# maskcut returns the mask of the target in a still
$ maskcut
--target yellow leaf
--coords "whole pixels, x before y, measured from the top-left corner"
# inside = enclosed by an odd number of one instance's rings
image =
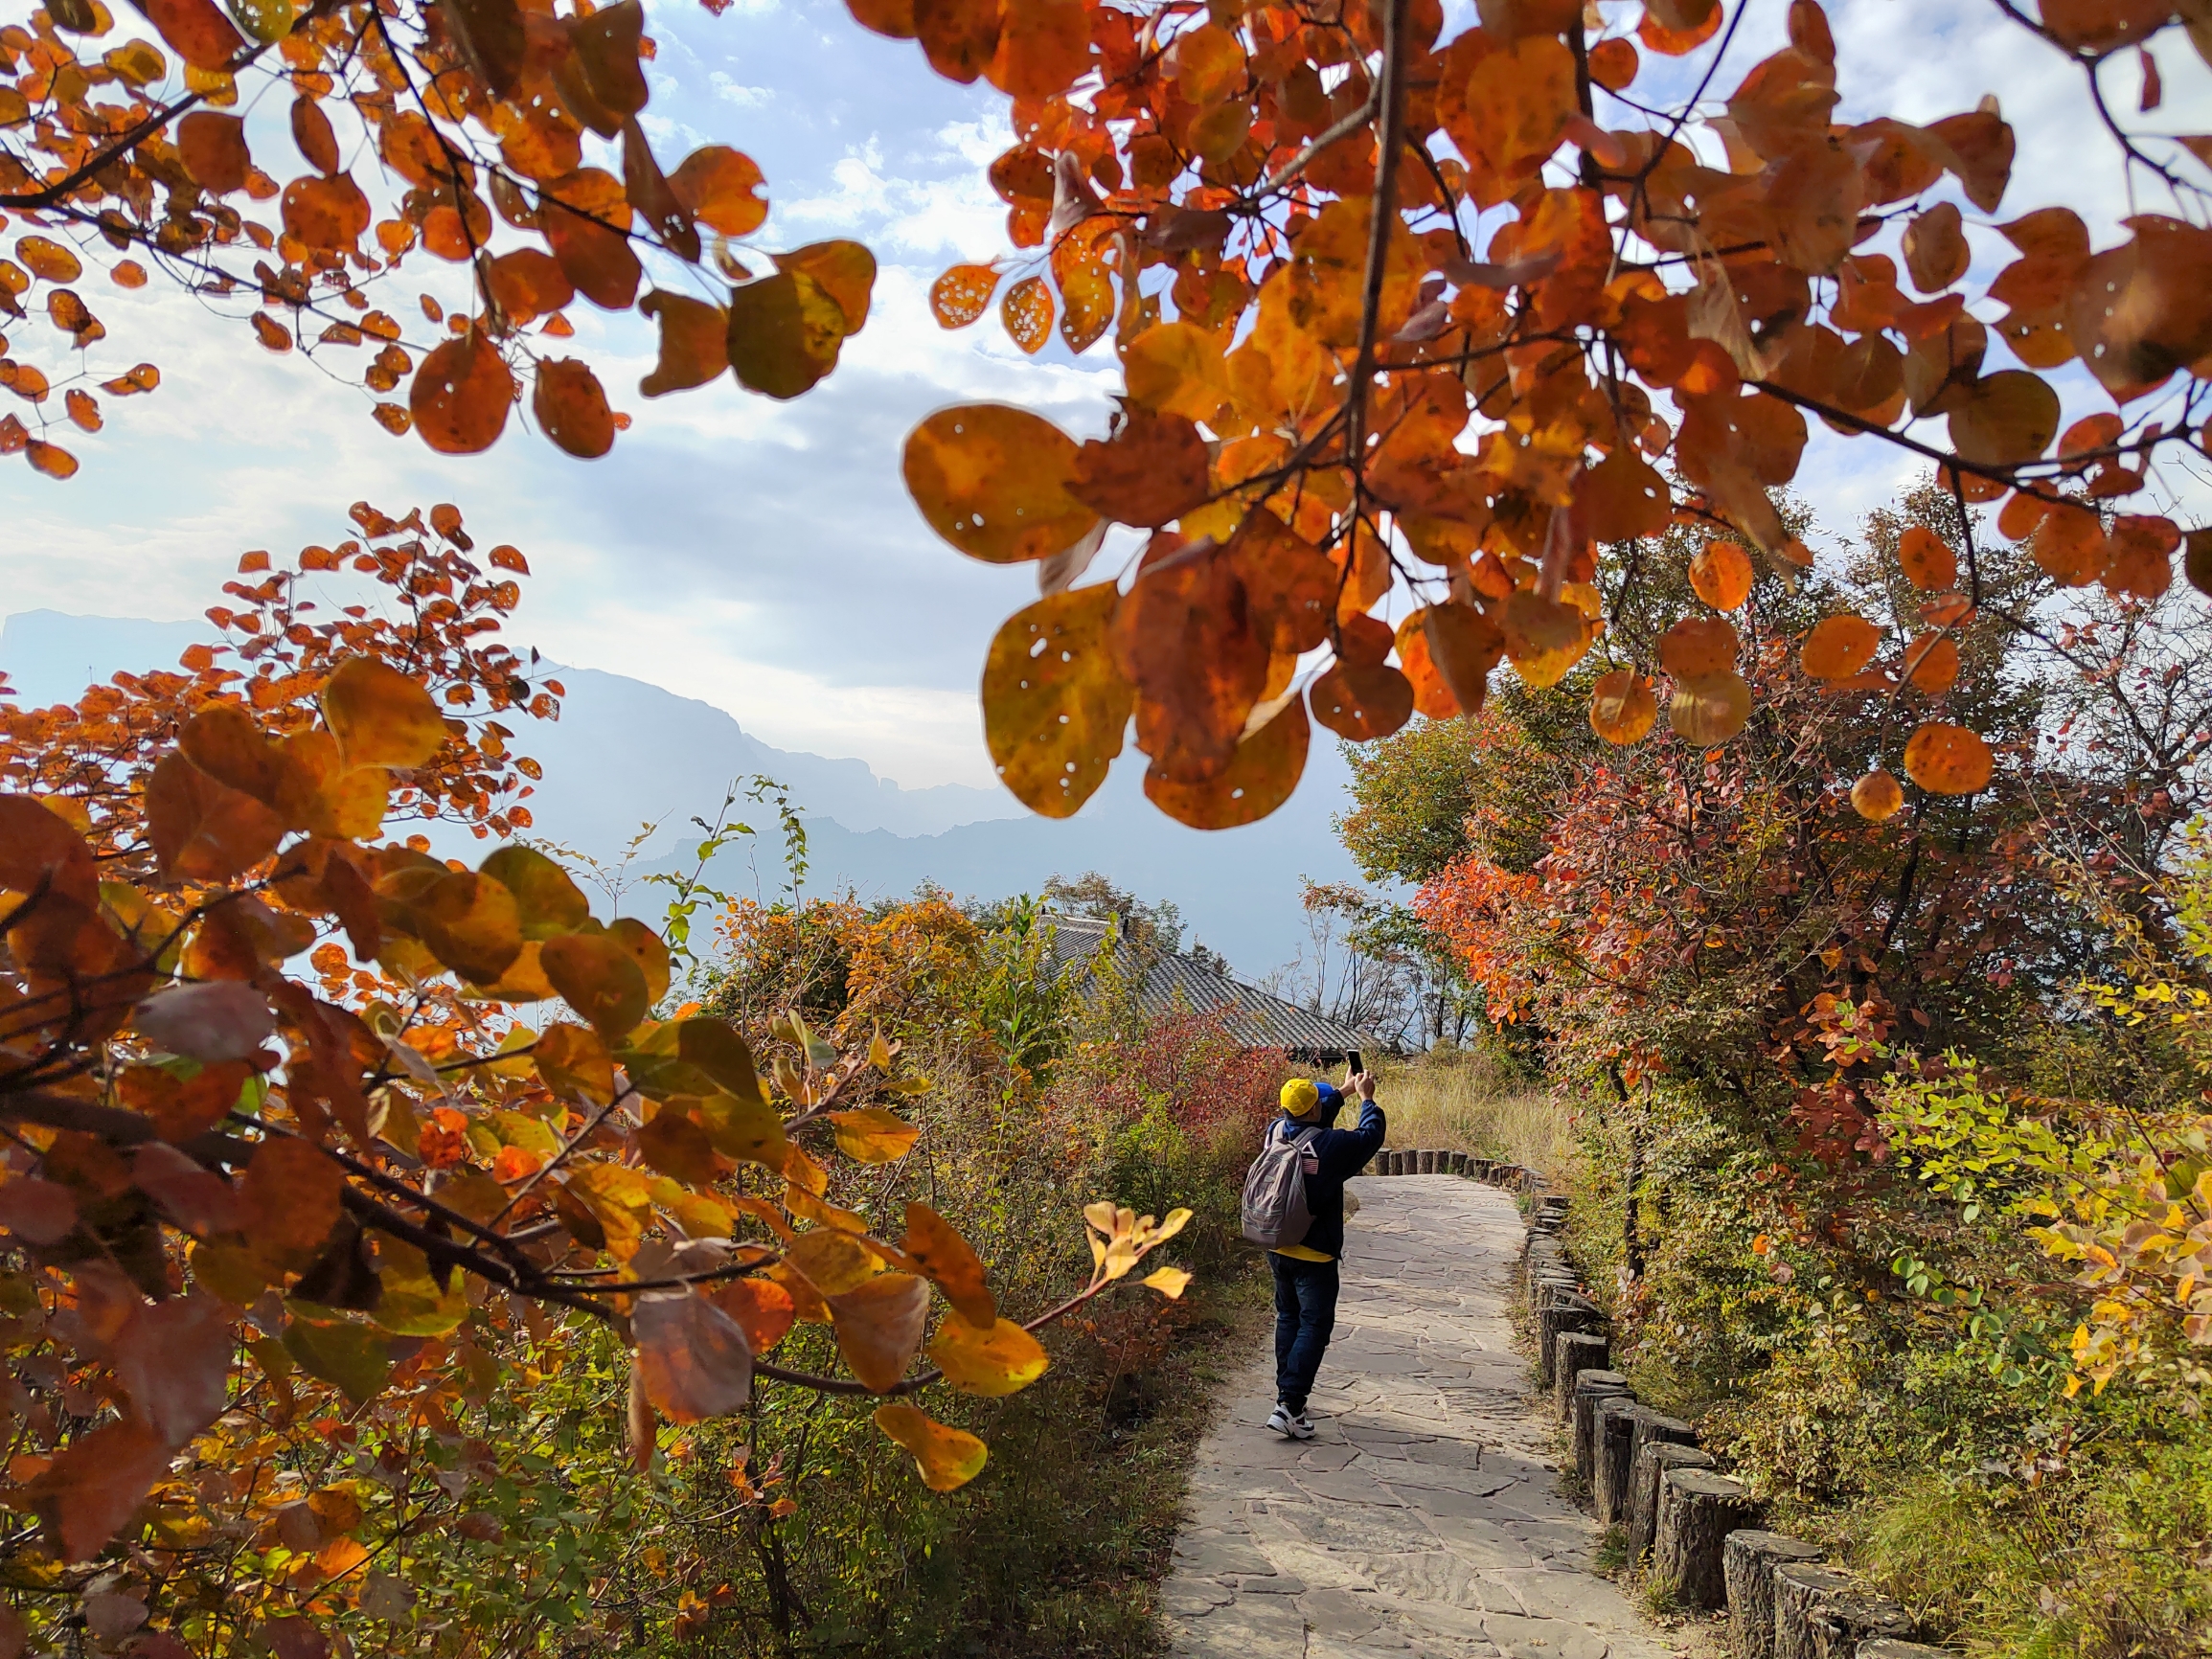
[[[919,1137],[919,1128],[880,1106],[828,1113],[840,1151],[861,1164],[881,1164],[896,1161],[911,1148]]]
[[[847,1295],[883,1271],[879,1259],[853,1235],[832,1228],[819,1227],[793,1238],[786,1252],[786,1263],[798,1272],[816,1292],[827,1298]]]
[[[319,694],[324,716],[348,767],[376,765],[406,769],[425,764],[446,741],[449,731],[429,691],[419,681],[375,658],[356,655],[340,663]]]
[[[1171,1266],[1162,1266],[1148,1276],[1142,1283],[1171,1299],[1179,1298],[1193,1278],[1188,1271]]]
[[[935,1491],[952,1491],[981,1473],[988,1457],[988,1447],[976,1437],[933,1420],[919,1409],[900,1403],[888,1403],[876,1410],[874,1420],[878,1428],[913,1455],[924,1484]]]
[[[929,1358],[943,1371],[951,1386],[963,1392],[987,1397],[1008,1396],[1029,1385],[1044,1373],[1049,1361],[1041,1345],[1020,1325],[1000,1317],[990,1328],[979,1328],[957,1316],[945,1319],[928,1349]]]

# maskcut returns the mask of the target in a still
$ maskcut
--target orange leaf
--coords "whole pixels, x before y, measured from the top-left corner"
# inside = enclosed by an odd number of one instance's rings
[[[1936,592],[1950,589],[1957,580],[1956,559],[1950,548],[1929,528],[1915,524],[1907,527],[1900,536],[1897,558],[1908,580],[1922,592]]]
[[[541,358],[537,363],[532,413],[552,442],[565,452],[581,459],[595,459],[607,453],[614,443],[615,420],[600,381],[589,366],[581,360]]]
[[[876,1275],[850,1291],[826,1295],[841,1354],[854,1375],[873,1392],[883,1393],[896,1385],[921,1348],[929,1311],[928,1284],[924,1279],[901,1271]]]
[[[747,237],[764,223],[770,206],[763,193],[764,179],[758,166],[745,154],[723,145],[709,145],[692,152],[668,178],[675,196],[699,222],[728,237]]]
[[[863,1165],[894,1162],[910,1150],[921,1133],[916,1126],[884,1108],[873,1107],[827,1113],[841,1152]]]
[[[1693,558],[1689,568],[1689,580],[1698,597],[1717,611],[1733,611],[1743,604],[1750,592],[1755,573],[1747,552],[1737,542],[1710,540]]]
[[[848,316],[836,298],[808,271],[783,268],[772,275],[739,285],[731,291],[725,346],[727,357],[740,381],[751,390],[785,401],[807,392],[834,368],[848,329]]]
[[[1000,273],[992,265],[962,264],[950,267],[933,282],[929,298],[932,313],[943,328],[955,329],[972,324],[985,312],[1000,280]]]
[[[1270,648],[1258,632],[1232,558],[1204,542],[1183,547],[1173,535],[1154,536],[1131,589],[1115,609],[1110,628],[1115,659],[1136,694],[1136,741],[1163,775],[1196,783],[1228,764],[1266,679]]]
[[[328,1238],[340,1217],[343,1178],[338,1165],[308,1143],[287,1136],[272,1136],[258,1145],[241,1183],[240,1199],[244,1233],[250,1241],[265,1250],[296,1256],[313,1250]]]
[[[783,1285],[762,1278],[745,1278],[712,1286],[704,1293],[738,1324],[753,1355],[770,1352],[788,1331],[797,1314],[793,1296]]]
[[[728,367],[727,341],[728,318],[723,308],[706,302],[656,289],[638,302],[639,314],[657,320],[660,331],[659,357],[655,369],[641,381],[640,391],[649,398],[710,383]]]
[[[130,1520],[156,1482],[168,1473],[172,1449],[159,1430],[136,1421],[113,1421],[78,1437],[28,1486],[23,1494],[38,1516],[63,1562],[89,1561]]]
[[[984,1265],[965,1239],[929,1206],[910,1201],[905,1210],[906,1231],[900,1249],[936,1284],[958,1313],[971,1325],[988,1328],[996,1318],[995,1302],[986,1285]]]
[[[660,1416],[676,1422],[696,1422],[731,1414],[750,1400],[752,1353],[744,1329],[714,1301],[698,1294],[654,1292],[638,1297],[631,1314],[631,1332],[637,1345],[636,1363],[646,1395]]]
[[[1676,57],[1685,56],[1713,36],[1722,23],[1723,10],[1720,0],[1648,0],[1637,33],[1646,47],[1657,54]]]
[[[1073,814],[1105,780],[1109,763],[1121,751],[1135,693],[1116,664],[1108,634],[1119,597],[1111,582],[1054,594],[1016,613],[994,635],[983,672],[982,698],[987,742],[1000,778],[1024,805],[1047,817],[1063,818]]]
[[[1077,464],[1077,445],[1048,420],[1023,410],[992,403],[948,407],[929,416],[908,436],[902,472],[910,494],[930,527],[963,553],[987,562],[1007,563],[1051,557],[1078,541],[1096,522],[1098,515],[1069,493]]]
[[[170,46],[194,69],[208,72],[224,71],[247,42],[213,0],[133,0],[135,4]]]
[[[1939,695],[1951,688],[1960,672],[1960,658],[1956,644],[1946,635],[1924,634],[1913,638],[1904,650],[1905,678],[1917,689],[1931,695]]]
[[[994,57],[1001,26],[1001,0],[912,0],[913,29],[933,70],[963,85],[972,83]]]
[[[1932,793],[1957,795],[1973,794],[1987,785],[1993,773],[1993,755],[1981,736],[1962,726],[1931,721],[1918,728],[1907,742],[1903,760],[1907,776],[1917,784]]]
[[[1147,772],[1144,783],[1147,797],[1176,821],[1196,829],[1231,829],[1267,816],[1290,797],[1302,774],[1311,736],[1305,705],[1295,697],[1262,728],[1242,739],[1223,770],[1202,782],[1187,783],[1173,780],[1156,764]],[[1380,670],[1403,686],[1406,703],[1410,706],[1410,688],[1397,670]]]
[[[1106,441],[1086,441],[1077,457],[1068,493],[1105,516],[1128,525],[1160,528],[1208,499],[1212,492],[1209,451],[1192,420],[1180,415],[1161,414],[1131,406],[1124,408],[1119,425]]]
[[[1623,746],[1637,742],[1652,730],[1656,718],[1656,703],[1650,679],[1625,668],[1601,675],[1593,685],[1589,722],[1594,733],[1608,743]]]
[[[163,874],[191,880],[223,881],[251,868],[272,853],[285,832],[285,822],[262,803],[211,778],[181,754],[171,754],[155,765],[146,791],[147,834]]]
[[[348,172],[328,177],[302,177],[293,180],[283,193],[281,211],[285,232],[312,249],[327,252],[353,251],[360,235],[368,229],[373,216],[369,202]]]
[[[445,454],[473,454],[489,448],[501,435],[516,393],[515,381],[495,345],[472,325],[463,335],[446,340],[427,353],[410,387],[409,409],[414,426],[432,449]]]
[[[253,168],[240,118],[202,109],[188,113],[179,120],[174,135],[179,158],[192,178],[213,195],[228,194],[243,188]]]
[[[1091,25],[1083,0],[1024,0],[1021,4],[1005,6],[1000,12],[998,38],[984,74],[993,86],[1016,99],[1046,99],[1065,91],[1088,67],[1091,57]]]
[[[1722,617],[1692,617],[1676,622],[1658,642],[1659,666],[1671,676],[1678,680],[1699,679],[1732,670],[1740,643],[1735,628]]]
[[[1880,645],[1880,630],[1863,619],[1848,613],[1825,618],[1809,632],[1801,648],[1800,659],[1804,671],[1812,677],[1824,680],[1842,680],[1856,674],[1872,661]]]
[[[1851,804],[1859,815],[1870,822],[1881,823],[1895,815],[1903,804],[1903,792],[1895,778],[1884,769],[1877,768],[1861,777],[1854,784],[1850,795]]]
[[[1049,289],[1041,277],[1032,276],[1022,279],[1010,287],[1001,302],[1001,318],[1010,338],[1025,352],[1034,355],[1049,340],[1055,307]]]

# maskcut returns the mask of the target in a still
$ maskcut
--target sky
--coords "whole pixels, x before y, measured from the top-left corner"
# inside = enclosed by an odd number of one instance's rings
[[[630,675],[718,706],[773,745],[862,760],[905,786],[992,783],[974,692],[986,647],[1001,621],[1036,595],[1030,571],[975,565],[938,540],[911,507],[898,474],[901,442],[918,419],[943,404],[996,398],[1039,410],[1080,437],[1102,434],[1117,374],[1108,339],[1077,360],[1056,340],[1035,360],[1021,356],[992,320],[946,332],[926,312],[927,284],[946,264],[1005,253],[1003,212],[983,169],[1012,139],[1001,96],[936,79],[914,45],[867,34],[835,0],[740,0],[718,18],[692,0],[646,0],[657,55],[645,124],[666,159],[706,141],[734,144],[761,163],[772,207],[761,242],[783,248],[835,236],[865,240],[881,263],[870,319],[828,381],[792,404],[774,404],[723,378],[703,389],[648,400],[633,389],[653,359],[650,325],[574,306],[579,346],[635,423],[599,462],[567,459],[515,419],[489,455],[445,459],[373,424],[367,397],[298,353],[274,357],[192,299],[162,289],[87,291],[109,331],[93,363],[101,376],[151,357],[165,375],[154,396],[109,403],[104,432],[69,438],[83,469],[67,484],[0,462],[0,608],[181,620],[216,602],[241,552],[339,540],[348,504],[456,503],[480,543],[513,542],[534,567],[511,637],[560,662]],[[1978,285],[2011,256],[1991,224],[2055,202],[2080,210],[2103,246],[2124,215],[2170,205],[2128,193],[2115,148],[2094,122],[2077,70],[2002,17],[1991,0],[1849,0],[1831,7],[1845,120],[1884,113],[1926,122],[1996,93],[2020,143],[2011,192],[1995,216],[1968,212]],[[1800,481],[1826,547],[1918,470],[1908,457],[1815,428]],[[2167,102],[2144,125],[2170,133],[2212,131],[2212,80],[2178,33],[2158,41]],[[1785,36],[1784,0],[1745,0],[1752,9],[1714,86],[1722,95]],[[2132,113],[2139,81],[2132,56],[2105,69],[2109,98]],[[2078,375],[2060,377],[2071,418],[2102,405]],[[405,274],[377,302],[397,310],[423,284]],[[274,103],[251,116],[257,148],[283,121]],[[1448,34],[1470,20],[1467,0],[1448,0]],[[25,15],[26,0],[0,0],[0,20]],[[1633,18],[1636,7],[1605,0],[1606,15]],[[1679,90],[1648,76],[1639,97]]]

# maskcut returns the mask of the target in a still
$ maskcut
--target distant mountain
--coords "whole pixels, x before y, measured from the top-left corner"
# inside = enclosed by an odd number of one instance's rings
[[[1269,819],[1233,831],[1192,831],[1166,818],[1142,798],[1142,759],[1130,753],[1076,818],[1056,822],[1030,816],[1004,791],[950,784],[907,790],[859,761],[780,750],[749,735],[723,710],[619,674],[561,668],[566,693],[559,722],[527,722],[514,746],[541,762],[545,774],[530,802],[536,834],[604,859],[616,855],[644,822],[666,821],[641,869],[673,868],[693,813],[713,814],[730,779],[759,773],[785,783],[809,824],[810,893],[853,891],[865,899],[904,896],[926,881],[969,898],[997,898],[1039,890],[1047,878],[1097,870],[1144,899],[1173,899],[1195,939],[1221,952],[1248,979],[1293,959],[1305,939],[1300,877],[1337,882],[1357,878],[1330,824],[1344,806],[1348,772],[1333,742],[1317,742],[1296,798]],[[70,700],[116,671],[171,665],[188,645],[210,637],[210,625],[81,617],[34,610],[0,623],[0,668],[25,707]],[[752,893],[756,879],[750,849],[737,846],[718,859],[709,879],[724,891]],[[764,835],[756,878],[770,896],[781,883],[780,845],[757,810],[744,814]],[[467,854],[465,840],[445,851]]]
[[[858,832],[830,820],[809,819],[809,892],[834,892],[850,886],[863,900],[904,896],[927,881],[967,897],[996,898],[1039,892],[1047,878],[1097,870],[1143,899],[1172,898],[1186,922],[1185,943],[1201,943],[1224,954],[1241,978],[1255,979],[1292,960],[1307,942],[1301,879],[1356,883],[1359,875],[1332,830],[1331,818],[1345,808],[1348,769],[1332,742],[1316,744],[1293,802],[1262,822],[1228,831],[1191,830],[1162,814],[1142,796],[1142,756],[1127,753],[1100,790],[1072,820],[1055,821],[1030,816],[961,826],[931,836],[904,837],[881,831]],[[723,891],[774,897],[782,877],[780,848],[759,823],[767,845],[727,849],[709,868],[709,883]],[[669,870],[688,861],[669,858],[650,867]]]
[[[856,830],[921,836],[982,819],[1015,817],[1023,808],[1001,790],[948,784],[910,790],[876,775],[865,762],[779,750],[752,737],[722,710],[634,679],[585,669],[558,668],[566,693],[558,722],[519,721],[514,748],[540,762],[546,774],[529,804],[539,833],[603,858],[616,852],[646,823],[669,819],[673,831],[698,811],[711,815],[732,778],[767,774],[790,787],[793,804]],[[0,626],[0,667],[27,708],[73,700],[90,684],[103,682],[117,670],[174,666],[187,646],[216,636],[212,625],[72,616],[44,610],[11,615]]]

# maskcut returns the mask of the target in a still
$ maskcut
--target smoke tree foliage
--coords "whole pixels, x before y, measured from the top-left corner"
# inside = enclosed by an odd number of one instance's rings
[[[990,1398],[1021,1390],[1046,1369],[1034,1330],[1119,1283],[1188,1218],[1089,1205],[1094,1274],[1060,1305],[1018,1321],[1000,1308],[976,1252],[930,1205],[906,1203],[898,1228],[830,1200],[832,1164],[896,1165],[919,1133],[898,1107],[931,1088],[878,1031],[834,1045],[785,1010],[758,1053],[730,1021],[671,1003],[671,951],[636,918],[598,916],[559,864],[508,835],[530,827],[513,719],[554,715],[562,690],[493,639],[527,564],[512,546],[476,551],[453,508],[395,518],[362,503],[338,548],[308,547],[289,572],[253,552],[214,616],[229,643],[39,712],[0,704],[0,1306],[6,1313],[11,1508],[0,1549],[28,1613],[0,1607],[0,1653],[55,1649],[74,1628],[119,1640],[147,1623],[156,1655],[262,1643],[288,1656],[325,1653],[324,1625],[352,1612],[403,1619],[399,1566],[445,1528],[496,1523],[458,1504],[472,1479],[543,1482],[556,1466],[456,1431],[467,1401],[547,1376],[545,1350],[517,1342],[600,1322],[630,1351],[627,1432],[637,1469],[652,1468],[664,1429],[740,1412],[763,1381],[882,1398],[874,1420],[939,1492],[973,1478],[988,1448],[914,1402],[936,1384]],[[300,592],[301,573],[347,570],[387,589],[387,615],[356,602],[327,615]],[[828,1375],[770,1359],[796,1321],[828,1326],[843,1366]],[[304,1424],[353,1461],[326,1486],[306,1491],[285,1432]],[[475,866],[429,853],[429,819],[498,843]],[[786,1502],[739,1466],[730,1473],[737,1501]],[[1174,1297],[1188,1275],[1163,1266],[1144,1282]]]
[[[2206,445],[2196,389],[2212,337],[2212,231],[2200,226],[2212,137],[2155,134],[2159,52],[2212,52],[2212,13],[2198,0],[1992,1],[2083,76],[2079,121],[2109,132],[2132,206],[2120,242],[2098,249],[2079,213],[2013,187],[2014,135],[1997,96],[1925,125],[1882,116],[1839,125],[1835,42],[1816,0],[1789,0],[1787,46],[1745,70],[1730,55],[1749,0],[1481,0],[1477,24],[1445,39],[1439,0],[1328,0],[1316,7],[1074,0],[852,0],[860,25],[915,43],[931,71],[1006,93],[1017,140],[989,170],[1009,209],[1009,256],[944,272],[931,302],[947,328],[996,312],[1022,349],[1113,339],[1127,388],[1107,437],[1080,443],[1037,415],[994,404],[940,410],[908,438],[903,474],[925,519],[973,558],[1038,564],[1043,597],[1001,628],[983,670],[988,738],[1008,786],[1040,813],[1076,811],[1134,729],[1152,799],[1184,823],[1221,828],[1269,813],[1296,784],[1315,721],[1355,741],[1480,704],[1496,664],[1548,686],[1603,642],[1592,723],[1621,744],[1668,723],[1693,744],[1731,739],[1753,702],[1731,616],[1758,564],[1788,575],[1811,563],[1772,497],[1796,475],[1813,419],[1934,462],[1959,504],[1998,502],[1995,534],[2027,546],[2050,583],[2155,598],[2184,542],[2159,474]],[[262,346],[356,364],[377,420],[451,453],[489,447],[529,384],[532,420],[571,454],[604,454],[624,422],[588,362],[559,355],[576,300],[653,319],[661,345],[646,397],[734,377],[754,393],[794,398],[824,376],[868,314],[874,259],[844,240],[764,255],[760,169],[727,145],[660,158],[640,126],[653,48],[640,6],[504,0],[146,0],[147,40],[98,0],[63,0],[0,32],[0,211],[18,222],[0,308],[51,323],[5,371],[31,412],[0,422],[0,443],[57,477],[75,470],[57,423],[103,421],[86,352],[105,330],[76,287],[90,264],[127,287],[160,277],[234,306]],[[1991,603],[1984,540],[1926,536],[1898,550],[1919,614],[1896,628],[1838,612],[1804,638],[1806,670],[1841,692],[1881,696],[1892,729],[1857,805],[1878,821],[1919,789],[1971,795],[1989,782],[1994,752],[1944,701],[1942,664],[1973,628],[2032,627],[2032,605]],[[1601,600],[1600,548],[1638,559],[1671,524],[1699,528],[1697,602],[1652,635],[1625,631]],[[467,265],[470,306],[404,325],[370,290],[422,261]],[[1113,523],[1151,532],[1128,580],[1079,584]],[[296,170],[231,111],[287,97]],[[2017,253],[1981,292],[1969,288],[1968,214]],[[154,389],[155,363],[98,382],[110,398]],[[2134,125],[2114,111],[2123,64],[2140,66]],[[1399,591],[1412,602],[1395,629],[1376,613]]]

